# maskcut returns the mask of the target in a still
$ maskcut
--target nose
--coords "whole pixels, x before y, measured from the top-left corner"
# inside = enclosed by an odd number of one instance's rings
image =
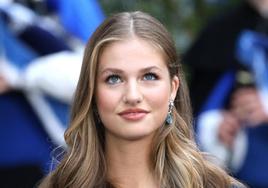
[[[127,104],[134,105],[135,105],[142,102],[143,98],[142,92],[141,91],[141,87],[140,89],[139,85],[136,80],[131,80],[133,81],[129,81],[125,90],[125,92],[123,98],[123,102]]]

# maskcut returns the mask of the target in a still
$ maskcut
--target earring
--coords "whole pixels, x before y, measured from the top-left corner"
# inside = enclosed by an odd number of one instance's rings
[[[173,122],[172,110],[174,106],[174,102],[175,101],[171,100],[170,99],[168,109],[168,113],[165,121],[167,125],[171,125]]]

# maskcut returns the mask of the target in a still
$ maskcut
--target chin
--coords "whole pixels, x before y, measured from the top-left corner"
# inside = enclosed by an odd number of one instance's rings
[[[152,139],[156,131],[157,130],[152,131],[144,130],[141,130],[137,131],[125,132],[120,135],[116,135],[122,139],[130,141],[137,141],[147,139]]]
[[[153,134],[136,134],[134,135],[133,133],[132,135],[128,135],[124,137],[125,140],[132,141],[137,141],[145,139],[150,137],[151,139],[152,135]]]

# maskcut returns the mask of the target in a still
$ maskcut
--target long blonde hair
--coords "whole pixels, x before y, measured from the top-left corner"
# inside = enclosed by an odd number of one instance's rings
[[[70,125],[65,134],[65,139],[68,146],[68,150],[57,168],[46,177],[39,187],[68,188],[78,188],[113,187],[112,183],[107,178],[107,167],[105,159],[104,146],[105,142],[104,132],[104,128],[95,112],[96,106],[94,97],[95,89],[96,72],[98,67],[98,60],[104,48],[110,43],[117,41],[126,39],[134,36],[147,41],[162,51],[165,57],[171,78],[177,75],[180,81],[180,87],[175,100],[175,107],[173,111],[174,120],[172,126],[162,126],[155,137],[151,158],[155,175],[160,181],[160,186],[166,188],[217,188],[223,188],[230,187],[234,180],[225,172],[208,161],[198,149],[193,138],[192,118],[188,92],[183,76],[182,69],[178,59],[174,43],[170,35],[162,24],[157,20],[148,14],[139,12],[125,12],[114,15],[107,19],[100,25],[91,38],[85,50],[82,68],[73,104]]]

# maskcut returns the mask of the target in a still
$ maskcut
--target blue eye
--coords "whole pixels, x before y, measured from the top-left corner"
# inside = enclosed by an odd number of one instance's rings
[[[152,73],[146,73],[144,76],[144,80],[149,80],[149,81],[153,80],[157,80],[158,78],[158,76],[156,74]]]
[[[115,75],[111,75],[107,77],[106,82],[109,84],[113,84],[111,85],[116,84],[122,82],[121,78],[119,77],[121,76]]]

